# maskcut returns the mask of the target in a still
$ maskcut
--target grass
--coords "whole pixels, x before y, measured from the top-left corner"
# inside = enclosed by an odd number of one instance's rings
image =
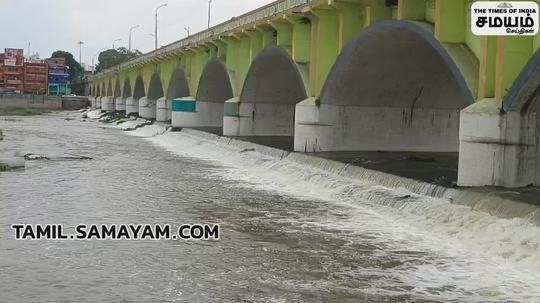
[[[13,108],[7,107],[9,108],[0,108],[0,116],[29,116],[40,115],[42,114],[51,112],[50,110],[37,108]]]

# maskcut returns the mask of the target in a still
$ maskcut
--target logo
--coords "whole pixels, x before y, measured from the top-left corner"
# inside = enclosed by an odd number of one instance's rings
[[[528,36],[537,35],[539,28],[539,7],[537,3],[533,1],[513,1],[509,2],[501,1],[479,1],[473,3],[471,7],[471,31],[478,36]]]

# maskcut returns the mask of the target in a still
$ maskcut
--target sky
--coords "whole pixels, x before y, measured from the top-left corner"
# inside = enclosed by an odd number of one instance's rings
[[[113,40],[123,39],[115,43],[116,47],[128,47],[129,27],[140,24],[140,28],[133,30],[132,47],[145,53],[154,49],[154,27],[155,9],[159,4],[168,3],[167,7],[159,9],[159,45],[162,46],[186,37],[185,27],[189,27],[192,34],[207,28],[208,0],[0,0],[0,53],[5,48],[22,48],[26,53],[38,53],[41,58],[48,58],[55,50],[64,50],[72,53],[78,61],[79,55],[79,41],[83,41],[82,54],[82,62],[91,66],[93,59],[97,62],[97,55],[101,51],[112,48]],[[215,25],[266,4],[273,2],[273,0],[212,0],[212,10],[211,25]]]

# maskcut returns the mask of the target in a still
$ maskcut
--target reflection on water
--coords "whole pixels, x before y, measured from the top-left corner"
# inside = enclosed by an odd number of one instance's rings
[[[61,114],[4,121],[0,119],[0,128],[5,129],[6,141],[0,141],[0,153],[8,154],[84,155],[94,157],[89,161],[28,161],[26,170],[0,174],[0,302],[54,302],[63,301],[128,302],[400,302],[492,301],[512,299],[530,301],[540,294],[539,269],[533,257],[531,272],[524,273],[517,257],[506,263],[467,246],[456,245],[473,237],[455,228],[453,239],[445,232],[422,230],[419,223],[398,209],[372,204],[362,194],[377,192],[394,201],[401,195],[384,189],[350,186],[331,193],[337,182],[327,178],[328,188],[316,185],[327,177],[319,174],[303,181],[298,168],[275,164],[270,160],[246,153],[239,156],[197,141],[168,134],[152,142],[166,146],[168,141],[182,147],[180,154],[174,154],[143,139],[129,136],[115,130],[98,128],[98,124],[76,120],[66,121]],[[223,230],[219,242],[174,241],[15,241],[8,225],[15,223],[60,223],[70,227],[77,224],[166,223],[177,225],[183,223],[220,223]],[[538,229],[519,222],[502,224],[498,219],[480,217],[485,229],[505,228],[528,235],[529,250],[516,246],[516,254],[522,253],[525,260],[538,251]],[[468,215],[461,209],[456,213],[476,221],[479,215]],[[407,203],[420,205],[426,201],[419,199]],[[508,239],[485,239],[502,243]]]

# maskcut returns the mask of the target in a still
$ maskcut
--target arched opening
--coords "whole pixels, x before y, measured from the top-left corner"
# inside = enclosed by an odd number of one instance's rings
[[[113,96],[113,88],[110,81],[109,83],[108,81],[107,86],[107,96]]]
[[[185,73],[183,69],[175,69],[170,78],[167,92],[166,96],[167,100],[173,100],[171,99],[186,97],[190,95],[189,87]]]
[[[209,61],[205,67],[202,73],[197,92],[196,100],[202,102],[222,103],[232,98],[233,98],[233,90],[229,74],[226,67],[222,61],[216,58],[215,60]]]
[[[270,141],[275,140],[272,145],[290,149],[293,142],[295,111],[295,107],[297,103],[307,98],[306,88],[299,70],[296,64],[284,49],[273,45],[267,47],[256,56],[248,72],[239,101],[236,113],[226,108],[226,116],[224,120],[224,134],[229,136],[256,137],[271,137]],[[254,139],[257,143],[267,144],[266,139]]]
[[[177,124],[181,121],[185,119],[181,118],[183,106],[179,106],[176,108],[180,113],[176,114],[172,114],[175,110],[175,104],[180,104],[180,105],[184,102],[180,100],[174,100],[179,98],[188,97],[190,94],[189,86],[184,69],[178,68],[173,71],[173,72],[169,80],[168,85],[165,101],[158,101],[157,110],[157,121],[171,121],[174,127],[182,127],[185,125],[175,125],[175,119]]]
[[[124,82],[124,84],[122,92],[122,97],[127,98],[132,96],[132,92],[131,85],[129,78],[127,78]]]
[[[120,97],[121,96],[121,92],[120,81],[118,80],[115,81],[113,96],[116,98],[116,97]]]
[[[161,79],[159,75],[160,74],[154,73],[152,76],[149,84],[148,97],[149,100],[156,100],[164,96]]]
[[[137,100],[145,96],[145,89],[143,79],[141,76],[138,76],[135,82],[133,93],[133,97],[136,101]]]
[[[441,43],[437,41],[431,32],[415,24],[404,21],[381,21],[363,31],[344,48],[329,74],[321,94],[317,125],[308,125],[314,121],[300,117],[297,129],[302,128],[303,137],[295,141],[295,149],[303,151],[391,151],[414,152],[457,152],[459,148],[459,116],[461,110],[474,102],[474,98],[458,68]]]
[[[156,119],[156,104],[158,99],[163,98],[164,95],[162,85],[161,79],[158,73],[154,73],[151,78],[149,84],[147,96],[139,100],[139,115],[144,118],[149,119]]]
[[[145,89],[143,79],[140,75],[136,79],[133,89],[132,96],[127,98],[125,102],[126,106],[126,115],[130,116],[131,115],[139,115],[139,100],[145,96]],[[126,87],[125,86],[124,91],[126,91]]]
[[[389,167],[400,167],[411,172],[417,163],[409,163],[409,159],[430,159],[422,163],[441,162],[441,176],[453,183],[457,178],[457,165],[458,159],[460,111],[474,102],[474,98],[460,70],[442,45],[430,31],[416,24],[405,21],[381,21],[364,30],[344,48],[329,74],[318,101],[317,115],[313,115],[313,107],[297,114],[295,150],[305,152],[327,152],[331,151],[352,152],[363,152],[356,157],[378,163],[387,161]],[[399,174],[404,172],[390,171]]]

